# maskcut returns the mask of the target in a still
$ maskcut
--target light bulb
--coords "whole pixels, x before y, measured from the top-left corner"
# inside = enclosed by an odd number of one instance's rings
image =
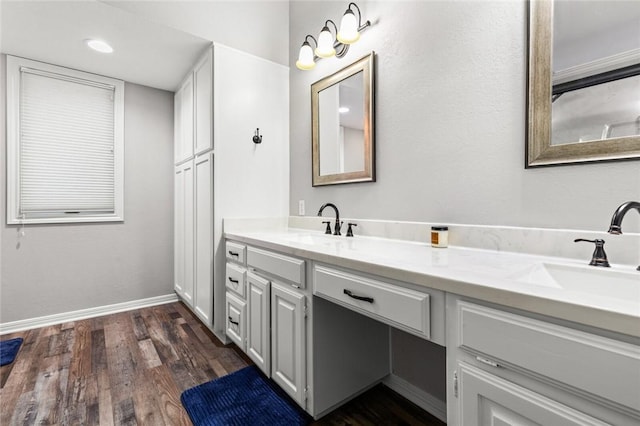
[[[360,37],[358,30],[358,21],[355,16],[351,9],[347,9],[344,14],[341,21],[340,29],[338,32],[337,37],[338,41],[344,44],[350,44],[354,43],[358,41]]]
[[[300,48],[299,57],[296,63],[297,68],[304,70],[310,70],[315,67],[314,54],[313,50],[307,41],[305,41]]]
[[[322,30],[318,38],[318,45],[315,50],[315,54],[319,57],[324,58],[329,58],[335,55],[336,52],[333,46],[334,40],[329,28],[326,25]]]

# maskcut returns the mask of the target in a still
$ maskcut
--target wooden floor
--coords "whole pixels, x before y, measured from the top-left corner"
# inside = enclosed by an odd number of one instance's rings
[[[191,425],[189,419],[180,402],[179,396],[184,390],[235,371],[252,363],[247,357],[233,346],[225,346],[205,328],[183,304],[178,302],[1,336],[3,340],[21,336],[25,340],[14,363],[0,368],[0,425],[32,425],[36,424],[59,425]],[[321,425],[439,425],[444,424],[383,386],[378,386],[317,422]]]

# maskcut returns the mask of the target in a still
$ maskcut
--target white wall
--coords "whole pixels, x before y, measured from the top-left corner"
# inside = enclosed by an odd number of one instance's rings
[[[339,20],[347,2],[294,2],[290,4],[291,189],[290,212],[296,215],[298,200],[306,199],[307,211],[314,212],[324,202],[335,202],[344,217],[595,230],[606,230],[614,209],[624,201],[640,199],[640,164],[636,161],[524,169],[524,146],[526,127],[526,3],[522,1],[460,1],[358,2],[364,16],[374,22],[343,59],[320,60],[314,71],[298,71],[294,65],[300,44],[307,33],[318,31],[325,19]],[[312,188],[311,181],[310,84],[362,57],[372,50],[377,52],[376,108],[377,182]],[[623,231],[640,231],[638,215],[632,214],[625,220]]]
[[[24,238],[19,236],[18,227],[6,225],[6,165],[3,154],[0,164],[0,250],[0,323],[4,323],[173,293],[173,208],[173,93],[132,84],[125,84],[125,223],[110,223],[55,225],[26,225]],[[6,150],[5,116],[5,100],[0,103],[0,153]],[[0,59],[0,86],[5,94],[6,76],[5,55]]]

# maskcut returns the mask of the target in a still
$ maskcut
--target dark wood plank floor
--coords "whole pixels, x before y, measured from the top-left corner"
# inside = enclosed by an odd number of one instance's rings
[[[3,340],[21,336],[25,340],[15,362],[0,368],[0,425],[32,425],[36,424],[59,425],[191,425],[189,419],[180,402],[180,394],[186,389],[233,372],[250,364],[250,360],[234,346],[225,346],[180,302],[163,305],[21,332],[2,336]],[[440,421],[383,386],[378,386],[314,424],[322,425],[444,425]]]

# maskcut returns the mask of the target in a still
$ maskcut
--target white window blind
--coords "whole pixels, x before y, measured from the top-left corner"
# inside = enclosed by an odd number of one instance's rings
[[[114,212],[114,87],[89,84],[82,81],[64,79],[54,75],[46,75],[22,68],[21,117],[21,137],[20,152],[21,164],[20,187],[21,196],[20,213],[28,217],[33,213],[62,212]]]
[[[9,185],[15,185],[14,210],[17,222],[52,222],[122,220],[121,210],[122,158],[122,148],[118,142],[120,105],[122,84],[111,84],[106,78],[71,70],[63,74],[64,68],[43,65],[42,67],[20,66],[15,70],[13,84],[18,93],[13,94],[18,102],[13,103],[20,113],[16,114],[17,142],[13,145],[15,157],[14,179],[10,178]],[[26,61],[15,57],[18,63]],[[99,77],[90,79],[84,76]]]

